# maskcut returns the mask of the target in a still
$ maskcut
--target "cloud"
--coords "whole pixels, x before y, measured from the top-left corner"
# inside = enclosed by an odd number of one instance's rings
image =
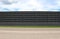
[[[16,2],[14,3],[10,0],[10,2],[8,2],[6,1],[8,0],[4,1],[7,2],[7,3],[8,4],[4,4],[4,3],[0,1],[0,9],[1,7],[0,11],[55,11],[53,10],[58,11],[56,10],[60,9],[60,1],[58,0],[12,0]],[[10,4],[9,5],[9,3],[10,3]]]

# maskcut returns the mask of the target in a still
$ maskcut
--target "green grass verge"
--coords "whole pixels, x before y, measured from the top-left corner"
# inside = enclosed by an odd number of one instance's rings
[[[0,28],[60,28],[60,26],[0,26]]]

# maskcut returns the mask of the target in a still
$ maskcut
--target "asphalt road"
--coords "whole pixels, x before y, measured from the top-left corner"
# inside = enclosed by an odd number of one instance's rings
[[[0,39],[60,39],[60,28],[0,28]]]

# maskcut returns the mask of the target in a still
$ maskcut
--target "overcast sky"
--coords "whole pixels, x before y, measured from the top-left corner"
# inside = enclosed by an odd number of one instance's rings
[[[59,4],[60,0],[0,0],[0,11],[59,11],[60,9],[60,2]]]

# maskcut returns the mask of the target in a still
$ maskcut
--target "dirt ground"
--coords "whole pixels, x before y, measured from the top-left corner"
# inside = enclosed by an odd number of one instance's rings
[[[0,39],[60,39],[60,28],[0,28]]]

